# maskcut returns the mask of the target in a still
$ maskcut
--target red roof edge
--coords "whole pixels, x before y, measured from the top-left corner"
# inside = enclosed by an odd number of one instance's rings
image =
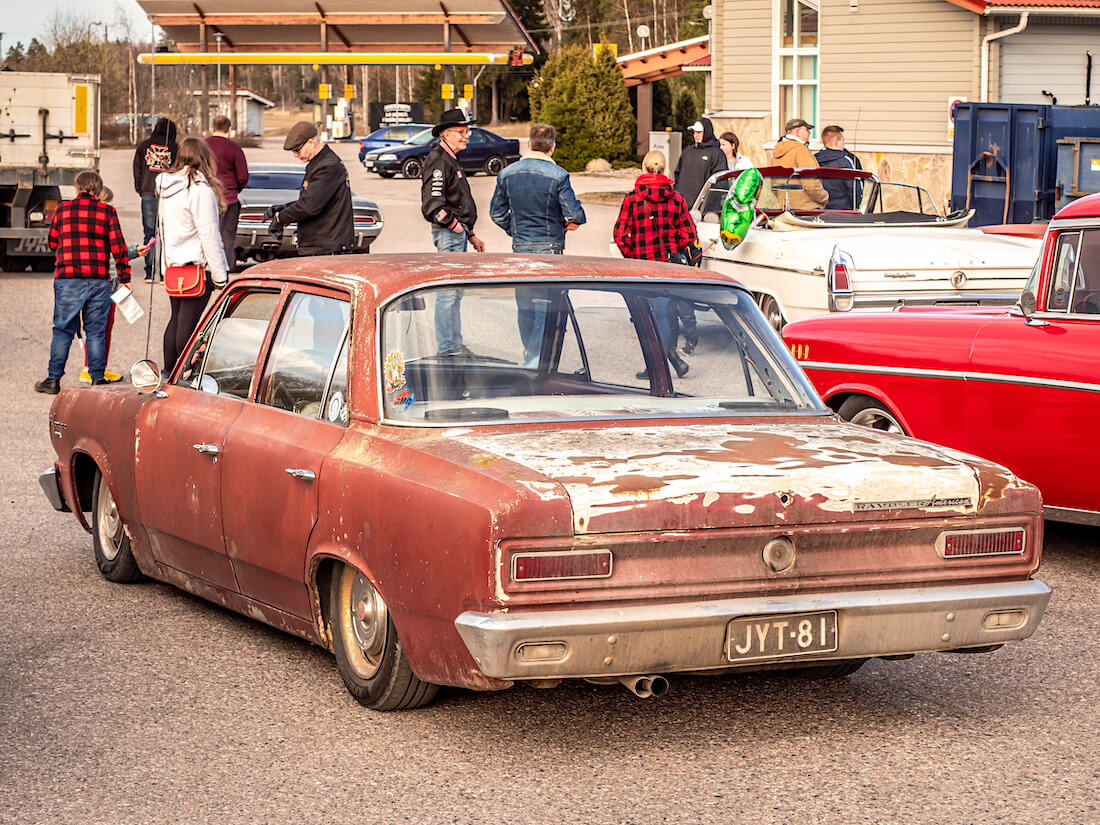
[[[946,1],[967,10],[975,12],[980,14],[984,12],[988,4],[985,0],[948,0]]]

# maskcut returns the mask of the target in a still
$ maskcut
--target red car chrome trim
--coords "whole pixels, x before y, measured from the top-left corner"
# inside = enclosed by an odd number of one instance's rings
[[[812,369],[826,371],[845,372],[937,378],[948,380],[968,380],[994,383],[1015,384],[1048,388],[1100,393],[1100,384],[1096,384],[1055,379],[999,374],[886,366],[837,364],[820,362],[800,361],[800,366],[805,370]]]

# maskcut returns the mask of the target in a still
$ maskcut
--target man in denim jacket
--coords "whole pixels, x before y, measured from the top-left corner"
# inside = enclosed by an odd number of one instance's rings
[[[587,221],[585,213],[571,186],[569,174],[551,159],[557,142],[554,126],[536,123],[530,128],[530,151],[517,162],[500,172],[490,206],[490,218],[511,237],[513,252],[559,254],[564,252],[565,233],[576,229]],[[533,287],[516,289],[517,321],[528,365],[537,365],[546,311],[546,299],[542,294],[545,290]]]

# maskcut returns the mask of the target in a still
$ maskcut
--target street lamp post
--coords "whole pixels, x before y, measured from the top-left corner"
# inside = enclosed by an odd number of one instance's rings
[[[223,109],[222,86],[221,61],[221,49],[222,41],[225,36],[221,31],[216,31],[215,36],[217,43],[217,92],[218,106],[221,116],[227,114]]]

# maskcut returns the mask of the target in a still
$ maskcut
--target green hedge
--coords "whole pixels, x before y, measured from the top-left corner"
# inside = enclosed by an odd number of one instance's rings
[[[614,58],[606,50],[596,59],[585,47],[567,47],[550,58],[529,86],[532,120],[553,125],[558,133],[555,160],[568,171],[581,171],[589,160],[602,157],[613,163],[635,158],[636,120],[621,71]]]

